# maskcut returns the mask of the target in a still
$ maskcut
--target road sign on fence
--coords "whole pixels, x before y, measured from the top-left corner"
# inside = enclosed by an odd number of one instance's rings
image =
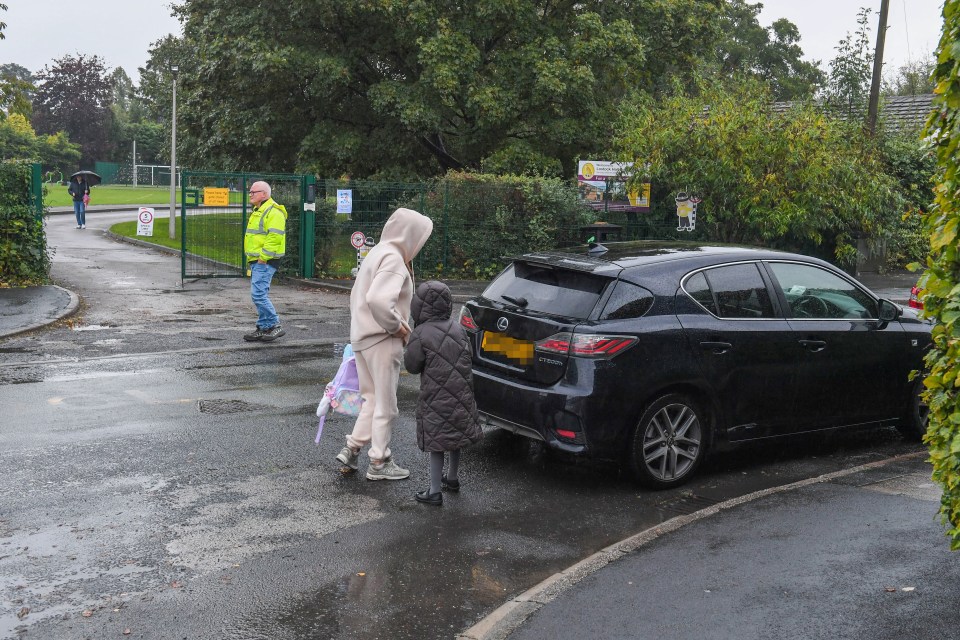
[[[364,244],[366,240],[365,234],[361,231],[355,231],[351,236],[351,243],[354,248],[359,250]]]

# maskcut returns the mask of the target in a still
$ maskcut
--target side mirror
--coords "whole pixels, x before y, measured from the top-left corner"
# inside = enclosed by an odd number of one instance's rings
[[[884,299],[879,299],[879,320],[882,322],[891,322],[897,320],[900,316],[902,312],[901,308],[891,301]]]

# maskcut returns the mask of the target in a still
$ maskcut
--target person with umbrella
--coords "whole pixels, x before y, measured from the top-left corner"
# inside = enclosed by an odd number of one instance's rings
[[[74,210],[77,222],[77,229],[85,229],[85,206],[89,196],[89,186],[86,180],[86,176],[79,172],[71,177],[68,192],[72,197]]]
[[[74,209],[77,220],[77,229],[85,229],[85,210],[86,206],[89,201],[90,187],[101,184],[101,178],[96,172],[85,170],[81,170],[71,175],[70,184],[68,188],[68,192],[73,198]]]

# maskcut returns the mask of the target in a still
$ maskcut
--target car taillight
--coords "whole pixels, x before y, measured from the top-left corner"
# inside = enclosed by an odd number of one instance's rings
[[[475,322],[469,309],[466,306],[462,306],[460,314],[460,323],[463,328],[468,331],[474,332],[478,330],[478,327]]]
[[[574,334],[567,332],[561,332],[539,341],[535,345],[535,349],[540,352],[553,353],[578,357],[600,359],[608,359],[620,354],[636,344],[637,338],[629,336],[590,334]]]
[[[915,286],[911,289],[910,299],[908,304],[910,308],[923,309],[924,307],[923,302],[919,298],[920,291],[919,287]]]

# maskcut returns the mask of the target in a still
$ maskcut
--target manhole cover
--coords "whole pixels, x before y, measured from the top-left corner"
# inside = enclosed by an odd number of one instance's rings
[[[249,403],[242,400],[220,399],[200,399],[198,402],[198,408],[201,413],[206,413],[220,415],[262,410],[269,408],[264,405]]]

